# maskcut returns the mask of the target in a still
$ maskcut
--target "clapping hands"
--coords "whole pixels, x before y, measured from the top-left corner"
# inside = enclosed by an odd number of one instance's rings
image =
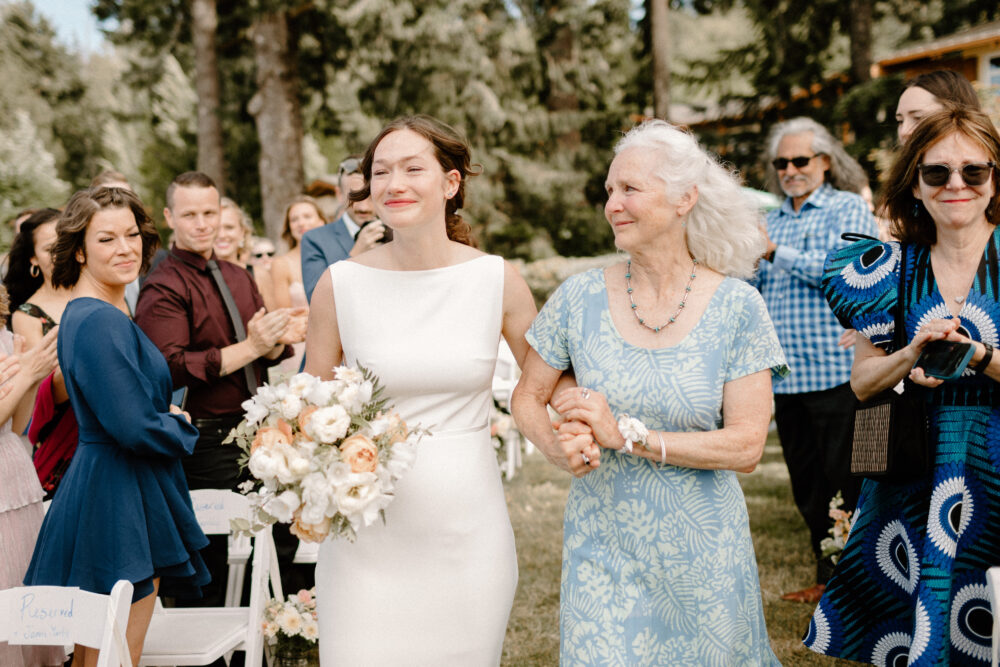
[[[25,350],[25,342],[22,336],[14,336],[14,354],[18,357],[21,371],[27,373],[33,384],[39,382],[50,374],[58,367],[57,344],[58,326],[54,328],[44,335],[36,345],[29,350]]]
[[[293,344],[301,342],[305,340],[309,311],[308,307],[301,307],[285,309],[289,314],[288,322],[285,329],[277,341],[283,344]]]
[[[262,308],[251,318],[247,325],[247,337],[251,342],[259,357],[268,354],[277,344],[291,344],[301,342],[305,339],[306,327],[308,319],[308,308],[282,308],[269,312]]]

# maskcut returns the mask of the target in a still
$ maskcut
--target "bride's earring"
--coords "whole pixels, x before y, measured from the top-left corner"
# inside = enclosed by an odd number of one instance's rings
[[[29,271],[30,276],[35,278],[39,277],[40,273],[40,269],[39,265],[35,264],[31,264]]]

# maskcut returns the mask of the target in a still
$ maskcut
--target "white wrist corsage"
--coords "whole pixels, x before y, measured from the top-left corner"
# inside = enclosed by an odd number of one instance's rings
[[[641,421],[626,414],[619,415],[617,424],[619,432],[626,442],[622,448],[630,454],[633,450],[633,444],[639,444],[645,446],[649,433],[648,429]]]

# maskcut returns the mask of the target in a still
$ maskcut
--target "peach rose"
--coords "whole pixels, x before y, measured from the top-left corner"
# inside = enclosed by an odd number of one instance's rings
[[[304,523],[297,516],[294,521],[290,526],[290,532],[303,540],[310,542],[322,542],[329,534],[331,527],[331,519],[325,518],[322,522],[314,524]]]
[[[407,426],[404,420],[401,419],[398,414],[393,413],[388,416],[390,424],[386,431],[386,435],[390,436],[390,444],[395,444],[406,439],[407,435]]]
[[[320,409],[318,406],[312,405],[308,405],[302,409],[298,416],[298,422],[300,430],[304,431],[307,423],[308,425],[309,420],[316,411]]]
[[[279,427],[263,427],[258,430],[254,439],[251,445],[251,454],[259,448],[271,449],[283,444],[286,445],[291,445],[292,441],[290,430],[287,432]]]
[[[360,433],[355,433],[344,441],[340,446],[341,457],[350,467],[353,473],[374,472],[378,462],[378,451],[376,445],[366,436]]]

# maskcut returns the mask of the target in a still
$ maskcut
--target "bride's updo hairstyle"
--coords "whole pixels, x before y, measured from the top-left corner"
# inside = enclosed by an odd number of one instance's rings
[[[723,275],[741,278],[752,277],[758,261],[767,246],[760,229],[761,215],[754,202],[742,192],[740,173],[725,167],[700,147],[693,135],[661,120],[649,120],[633,128],[615,145],[615,155],[632,148],[653,152],[658,156],[658,166],[652,175],[662,182],[669,201],[675,201],[696,187],[698,194],[697,201],[686,217],[686,237],[689,253],[700,262]]]
[[[400,130],[410,130],[422,136],[432,144],[436,158],[445,172],[456,170],[460,175],[459,186],[454,196],[446,202],[446,231],[450,240],[474,247],[478,247],[470,226],[456,211],[463,209],[466,180],[469,176],[480,174],[481,166],[471,164],[469,147],[461,135],[452,127],[430,116],[420,115],[400,117],[386,125],[370,144],[365,152],[361,165],[361,172],[366,180],[363,188],[350,192],[349,199],[354,202],[361,202],[371,196],[371,187],[372,165],[375,151],[382,139],[392,132]]]

